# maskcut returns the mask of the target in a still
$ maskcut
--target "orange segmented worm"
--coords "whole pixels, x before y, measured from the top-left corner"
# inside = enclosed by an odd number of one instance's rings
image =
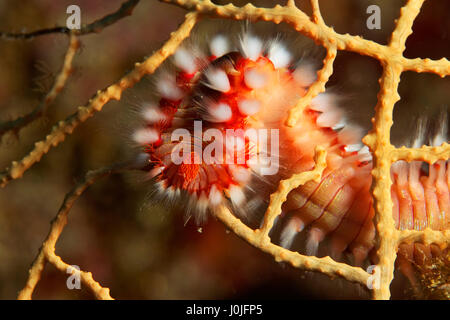
[[[282,247],[291,248],[299,234],[307,234],[301,247],[309,255],[329,254],[338,261],[349,254],[354,265],[361,265],[371,257],[375,243],[374,211],[370,187],[372,183],[372,157],[368,149],[361,142],[363,131],[357,125],[349,124],[338,105],[339,97],[331,93],[319,94],[304,111],[294,127],[285,126],[289,111],[304,94],[317,77],[311,63],[297,63],[285,45],[278,40],[264,41],[246,31],[238,39],[228,39],[222,35],[215,36],[209,43],[209,53],[204,54],[195,48],[182,47],[175,53],[173,61],[177,69],[176,73],[162,75],[158,81],[159,100],[146,106],[141,113],[146,124],[134,133],[134,139],[142,148],[147,158],[146,171],[157,183],[158,193],[166,198],[188,202],[187,211],[192,212],[198,222],[204,221],[208,210],[213,211],[220,206],[230,206],[241,218],[250,219],[266,205],[270,195],[281,180],[314,167],[314,149],[319,144],[327,149],[327,166],[319,182],[311,181],[291,192],[283,206],[283,212],[277,222],[280,231],[271,235]],[[423,230],[428,227],[434,230],[445,230],[449,228],[450,203],[450,165],[448,161],[439,161],[426,167],[423,163],[399,161],[392,166],[391,173],[393,184],[391,190],[394,205],[393,214],[397,229]],[[440,253],[436,248],[413,244],[400,246],[400,268],[413,281],[407,260],[419,260],[419,255],[429,257]],[[446,118],[443,117],[438,132],[432,139],[431,145],[439,145],[448,140]],[[427,128],[423,124],[414,144],[420,146]]]

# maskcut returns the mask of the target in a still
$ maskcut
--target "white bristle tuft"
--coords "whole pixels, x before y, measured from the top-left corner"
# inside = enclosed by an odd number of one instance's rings
[[[345,119],[341,119],[339,122],[334,125],[333,125],[332,129],[335,131],[337,131],[343,129],[347,124]]]
[[[408,170],[408,164],[407,162],[403,160],[399,160],[399,161],[394,162],[391,167],[391,171],[394,175],[395,177],[396,175],[399,182],[399,183],[403,183],[407,180]]]
[[[249,170],[243,167],[233,167],[232,169],[231,167],[232,175],[235,181],[242,183],[246,183],[249,181],[250,177],[251,174]]]
[[[196,206],[197,206],[197,214],[204,215],[205,215],[208,207],[208,199],[203,191],[198,199]]]
[[[209,200],[210,202],[213,206],[217,206],[221,204],[222,200],[222,196],[221,191],[220,193],[215,185],[213,185],[210,190],[209,195]]]
[[[341,117],[341,113],[336,110],[335,111],[331,111],[325,112],[319,115],[316,121],[317,125],[323,127],[332,127],[338,123],[340,121]]]
[[[238,107],[241,113],[245,115],[250,116],[256,114],[259,110],[261,106],[260,102],[258,100],[254,99],[243,99],[245,100],[240,100],[238,103]]]
[[[167,188],[168,184],[167,180],[161,180],[163,181],[159,181],[155,183],[155,185],[157,189],[160,194],[165,194],[165,192]]]
[[[312,84],[317,80],[317,74],[312,64],[308,64],[306,63],[298,66],[294,72],[293,71],[293,76],[296,81],[301,85],[305,87],[309,87]]]
[[[273,42],[270,47],[268,57],[272,62],[273,63],[275,68],[279,69],[280,68],[286,68],[289,64],[291,60],[291,55],[287,49],[281,44],[277,42]]]
[[[142,114],[143,118],[145,119],[147,123],[151,124],[159,122],[165,120],[166,118],[165,114],[159,110],[159,108],[154,106],[150,106],[143,109]]]
[[[178,199],[181,195],[181,190],[178,188],[176,188],[175,191],[175,195]]]
[[[361,161],[370,161],[372,160],[372,156],[370,152],[370,150],[368,146],[363,146],[359,151],[358,153],[361,157]]]
[[[448,135],[447,129],[448,131],[447,125],[448,121],[447,120],[447,115],[445,112],[440,118],[440,120],[438,132],[434,137],[431,142],[432,147],[433,146],[439,146],[443,144],[444,142],[448,142],[448,138],[447,133]]]
[[[175,101],[180,100],[183,96],[183,91],[176,85],[175,80],[174,78],[166,77],[161,79],[160,79],[157,84],[157,89],[161,96],[164,98]]]
[[[412,146],[414,148],[420,148],[424,143],[426,132],[427,123],[426,119],[422,118],[419,118],[416,128],[417,128],[415,134],[415,135]]]
[[[229,194],[231,201],[235,206],[238,206],[242,205],[245,200],[245,196],[241,188],[235,185],[231,185],[229,188]]]
[[[220,123],[221,122],[225,122],[231,119],[232,115],[232,111],[229,105],[225,103],[219,103],[214,105],[214,104],[209,106],[208,110],[209,114],[208,120],[212,122]]]
[[[134,133],[133,138],[137,143],[142,145],[154,143],[158,141],[159,139],[159,133],[157,130],[149,128],[143,128],[138,130]]]
[[[222,35],[217,35],[211,40],[210,44],[210,48],[211,54],[218,58],[228,53],[229,51],[229,44],[227,38]]]
[[[196,72],[197,70],[196,61],[195,63],[195,58],[188,50],[184,48],[180,48],[175,52],[174,57],[174,62],[177,67],[181,69],[188,74],[192,74]]]
[[[443,144],[444,142],[448,142],[448,141],[444,135],[439,134],[437,135],[433,138],[432,143],[431,145],[434,146],[439,146]]]
[[[173,186],[168,186],[170,187],[166,188],[165,193],[167,199],[172,203],[176,199],[175,194],[176,196],[175,189]]]
[[[309,233],[309,235],[306,244],[306,254],[310,256],[317,255],[319,244],[323,239],[324,238],[324,234],[323,233],[320,229],[316,228],[312,228]]]
[[[245,84],[249,87],[253,89],[257,89],[261,88],[265,86],[267,82],[267,77],[254,68],[249,68],[251,69],[247,69],[244,73],[244,78]]]
[[[200,202],[199,196],[196,194],[191,194],[189,197],[188,203],[188,207],[187,212],[190,212],[195,211],[195,216],[195,220],[198,225],[205,223],[207,219],[206,211],[207,207],[205,204],[207,205],[207,202]]]
[[[356,144],[352,144],[348,145],[345,146],[345,151],[348,152],[357,152],[361,149],[363,145],[360,143]]]
[[[304,226],[304,224],[299,218],[295,217],[292,217],[287,224],[283,229],[280,236],[280,245],[285,248],[289,250],[292,245],[293,241],[296,235],[303,230]]]
[[[223,92],[228,92],[230,89],[230,83],[227,75],[225,71],[221,69],[211,68],[205,72],[205,73],[208,83],[206,83],[207,86],[215,90]]]
[[[157,176],[163,172],[164,171],[164,167],[163,166],[160,166],[156,167],[151,170],[150,170],[148,174],[149,178],[153,178]]]
[[[240,42],[241,48],[243,53],[245,57],[254,61],[256,61],[260,56],[262,52],[263,46],[262,41],[258,38],[254,36],[252,36],[246,33],[241,37]]]
[[[358,143],[360,142],[363,135],[363,131],[361,127],[350,125],[346,125],[338,134],[338,141],[343,144],[353,144]]]
[[[330,94],[324,93],[322,93],[318,95],[313,99],[311,101],[310,109],[317,111],[325,112],[334,110],[335,108],[335,102],[334,100],[335,96]]]

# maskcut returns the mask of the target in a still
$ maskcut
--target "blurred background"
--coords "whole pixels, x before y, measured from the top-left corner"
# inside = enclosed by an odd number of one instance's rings
[[[79,266],[83,270],[92,272],[95,279],[110,289],[112,297],[120,299],[203,299],[258,298],[287,299],[362,299],[370,297],[364,288],[324,276],[303,272],[275,262],[273,258],[250,246],[212,218],[200,228],[191,221],[185,222],[182,210],[168,210],[163,206],[148,201],[149,187],[138,174],[123,173],[111,176],[94,184],[77,201],[69,216],[69,221],[55,249],[65,262]],[[77,128],[74,133],[25,173],[23,178],[12,182],[0,191],[0,299],[14,299],[25,283],[29,268],[49,230],[49,223],[56,214],[66,194],[87,171],[122,161],[132,154],[127,135],[136,119],[135,104],[145,98],[152,89],[152,77],[148,77],[135,87],[126,91],[122,100],[108,103],[103,110]],[[80,37],[82,46],[74,60],[74,71],[65,88],[48,110],[46,115],[20,131],[18,135],[8,133],[0,139],[0,168],[5,168],[14,160],[20,159],[30,151],[34,142],[43,139],[53,124],[73,113],[97,91],[116,81],[137,62],[158,49],[183,20],[185,10],[153,0],[139,2],[132,15],[97,33]],[[0,121],[10,120],[32,111],[49,89],[61,66],[68,41],[63,34],[52,34],[25,41],[0,39]],[[66,24],[66,7],[73,4],[80,6],[82,23],[89,23],[117,9],[124,0],[28,0],[30,1],[0,1],[0,31],[27,32]],[[324,21],[338,32],[356,35],[385,44],[404,1],[320,0]],[[381,70],[377,61],[348,52],[339,52],[329,86],[346,97],[345,107],[351,119],[368,130],[376,101]],[[398,145],[408,142],[420,116],[436,118],[438,109],[448,109],[450,80],[431,75],[408,72],[403,75],[399,90],[402,99],[396,106],[394,115],[393,142]],[[449,22],[450,1],[426,1],[414,25],[414,33],[407,41],[406,57],[450,58]],[[93,299],[89,290],[67,290],[66,276],[48,264],[33,296],[37,299]],[[322,58],[322,51],[312,41],[292,32],[286,25],[270,25],[268,37],[289,33],[301,42],[302,46]],[[381,29],[370,30],[366,28],[367,6],[377,4],[381,10]],[[392,288],[393,299],[411,298],[411,291],[401,275],[396,275]],[[193,32],[193,37],[202,38],[225,22],[205,19]],[[254,5],[270,7],[283,1],[259,1]],[[311,10],[307,1],[297,1],[297,5],[308,14]],[[249,1],[232,1],[241,7]],[[214,1],[223,4],[231,1]]]

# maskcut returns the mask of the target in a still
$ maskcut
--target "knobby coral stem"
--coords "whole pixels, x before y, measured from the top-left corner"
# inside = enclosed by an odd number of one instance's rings
[[[333,64],[337,54],[337,50],[335,46],[331,45],[327,50],[327,54],[324,60],[324,64],[322,69],[318,71],[317,75],[317,79],[308,89],[306,93],[298,102],[296,106],[289,110],[289,116],[287,120],[287,126],[295,126],[298,120],[302,115],[305,109],[317,95],[325,91],[325,86],[333,72]]]
[[[237,218],[225,207],[222,207],[216,212],[216,217],[220,220],[231,230],[237,235],[249,243],[262,251],[267,253],[273,256],[277,262],[286,262],[297,268],[323,273],[331,277],[343,277],[349,281],[359,283],[365,285],[369,278],[369,274],[359,267],[355,267],[342,263],[336,262],[329,257],[319,258],[312,256],[305,256],[281,247],[270,242],[260,242],[260,230],[254,230],[245,225]]]
[[[372,192],[374,197],[375,217],[375,224],[377,231],[377,239],[378,247],[377,256],[379,257],[380,277],[380,289],[374,289],[374,297],[377,299],[390,299],[390,293],[389,286],[393,278],[394,264],[396,257],[397,242],[395,224],[392,215],[392,201],[390,192],[392,183],[390,176],[390,170],[391,162],[389,158],[389,152],[392,148],[390,141],[390,129],[392,125],[392,112],[395,104],[399,99],[397,92],[398,84],[400,80],[400,70],[388,65],[384,69],[380,84],[379,101],[376,107],[375,119],[373,132],[368,135],[374,139],[365,139],[372,151],[374,156],[374,167],[372,171],[373,181]]]
[[[274,223],[275,218],[280,215],[282,210],[281,206],[287,200],[288,193],[309,181],[313,180],[317,182],[320,180],[323,172],[326,167],[326,152],[324,148],[319,146],[315,151],[315,167],[312,171],[308,171],[293,175],[293,176],[288,179],[280,181],[277,191],[271,195],[270,202],[264,217],[264,221],[261,230],[262,241],[269,241],[268,235]]]
[[[426,0],[409,0],[405,6],[400,9],[400,16],[396,23],[396,26],[391,36],[389,44],[390,47],[398,51],[400,54],[403,53],[406,47],[406,41],[409,36],[413,33],[412,26],[414,21],[418,15],[423,4]]]
[[[406,230],[398,231],[398,243],[411,242],[418,242],[426,244],[426,245],[431,244],[441,244],[445,246],[450,244],[450,230],[440,231],[433,230],[429,228],[422,231],[412,230]]]
[[[323,273],[331,277],[341,276],[349,281],[366,285],[369,277],[369,274],[359,267],[353,267],[343,263],[336,262],[329,257],[319,258],[312,256],[306,256],[286,249],[272,243],[268,235],[273,225],[273,221],[281,212],[281,206],[290,191],[311,180],[320,180],[322,173],[326,166],[326,151],[319,146],[316,150],[315,160],[316,165],[313,170],[294,175],[289,179],[281,181],[278,189],[275,193],[271,195],[271,200],[264,217],[264,222],[261,229],[253,230],[244,224],[237,218],[225,207],[220,208],[216,213],[216,217],[219,219],[236,234],[257,248],[273,256],[277,262],[286,262],[295,267]]]
[[[412,148],[402,147],[391,151],[391,161],[394,162],[400,160],[412,161],[415,160],[424,161],[429,163],[433,163],[439,160],[446,160],[450,158],[450,146],[448,143],[444,143],[440,146],[423,146],[420,148]]]
[[[311,8],[312,6],[313,16],[313,20],[316,24],[320,24],[325,25],[325,24],[320,11],[319,2],[318,0],[310,0]]]
[[[394,276],[394,265],[397,254],[398,240],[398,234],[395,228],[395,223],[392,215],[393,209],[391,194],[390,168],[392,163],[391,154],[392,146],[390,140],[390,132],[393,122],[393,111],[395,103],[399,100],[398,87],[403,69],[401,65],[394,60],[387,60],[383,65],[383,72],[380,82],[380,88],[377,105],[375,109],[375,115],[374,128],[365,140],[373,152],[374,156],[374,167],[372,171],[373,178],[373,193],[376,212],[375,221],[377,232],[377,255],[379,259],[378,267],[380,268],[380,286],[373,289],[373,298],[378,299],[390,299],[390,284]],[[408,36],[412,33],[412,25],[422,5],[425,0],[409,0],[401,10],[401,14],[391,38],[390,47],[397,56],[401,56]]]
[[[115,164],[111,166],[88,172],[83,180],[74,187],[66,196],[61,207],[56,216],[52,221],[49,234],[43,243],[35,260],[29,270],[29,276],[25,286],[18,295],[18,299],[31,299],[34,290],[41,277],[42,272],[44,269],[46,262],[50,263],[63,273],[66,273],[70,265],[64,262],[55,252],[55,246],[67,222],[68,215],[75,202],[87,188],[99,179],[120,171],[132,168],[129,163],[122,163],[120,164]],[[99,299],[112,299],[109,293],[109,289],[103,287],[93,279],[91,272],[80,271],[80,277],[83,284],[90,289],[95,296]]]
[[[310,19],[306,14],[296,7],[291,5],[283,6],[278,5],[273,8],[261,8],[248,4],[242,8],[237,7],[230,3],[226,5],[218,5],[209,0],[200,1],[196,0],[160,0],[160,1],[177,5],[183,8],[205,14],[215,17],[238,20],[256,20],[271,21],[275,23],[285,22],[289,24],[299,32],[325,46],[330,45],[335,45],[338,50],[344,50],[354,52],[364,56],[368,56],[383,62],[397,60],[404,70],[412,70],[418,72],[425,72],[437,74],[441,76],[450,75],[450,61],[444,58],[437,61],[429,59],[409,59],[402,56],[398,45],[387,46],[365,39],[361,37],[348,34],[339,34],[332,28],[319,21],[318,23]],[[396,36],[392,43],[396,43],[404,38],[400,35],[403,30],[403,23],[399,32],[398,41]],[[407,16],[415,14],[415,10],[406,10],[402,13]],[[415,7],[417,1],[413,1]]]
[[[29,33],[20,33],[4,32],[0,32],[0,38],[12,40],[25,40],[34,38],[39,36],[57,33],[61,33],[66,34],[71,33],[75,33],[78,35],[84,35],[92,33],[97,33],[103,30],[104,28],[113,24],[119,20],[127,16],[131,15],[133,10],[140,0],[128,0],[122,4],[118,10],[104,17],[86,25],[84,25],[78,30],[72,30],[67,27],[56,27],[34,31]]]
[[[104,105],[111,100],[120,100],[121,95],[124,90],[133,86],[146,75],[152,74],[161,63],[168,57],[173,54],[183,40],[188,37],[191,31],[198,19],[198,13],[188,13],[185,20],[181,25],[178,30],[172,33],[170,39],[157,51],[141,63],[136,63],[134,69],[128,73],[115,83],[103,90],[98,92],[92,99],[90,99],[87,105],[79,107],[77,112],[71,115],[53,127],[51,131],[44,140],[35,143],[34,149],[20,161],[13,161],[10,166],[4,171],[0,173],[0,186],[3,187],[10,181],[21,177],[25,171],[35,163],[40,161],[41,157],[49,151],[49,149],[56,146],[63,141],[67,135],[72,133],[75,128],[99,111],[101,111]]]
[[[11,121],[0,123],[0,138],[4,134],[10,131],[18,132],[21,129],[30,123],[42,116],[44,116],[49,106],[51,105],[58,95],[63,89],[72,71],[72,62],[79,45],[78,37],[73,33],[70,34],[68,49],[67,49],[61,69],[55,80],[54,84],[41,103],[30,113]]]

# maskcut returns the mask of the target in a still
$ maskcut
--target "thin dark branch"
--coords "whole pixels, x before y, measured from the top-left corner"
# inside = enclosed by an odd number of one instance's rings
[[[78,37],[72,33],[70,36],[68,48],[64,58],[63,64],[59,73],[55,80],[51,89],[40,104],[31,112],[14,120],[3,122],[5,123],[0,123],[0,137],[7,132],[12,131],[18,132],[19,130],[35,120],[43,116],[46,112],[48,108],[53,102],[64,87],[69,76],[72,70],[72,62],[79,45]]]
[[[29,275],[25,287],[19,292],[18,299],[23,300],[30,300],[37,284],[39,282],[46,263],[48,261],[63,272],[66,272],[68,265],[57,256],[55,252],[55,246],[63,230],[67,223],[67,217],[76,200],[80,197],[85,190],[99,179],[122,171],[135,169],[135,163],[131,162],[115,163],[110,166],[88,172],[85,176],[83,180],[78,183],[65,197],[63,203],[56,216],[52,221],[49,233],[42,245],[37,256],[33,262],[29,270]],[[98,299],[112,299],[109,293],[109,289],[102,287],[93,279],[91,274],[83,272],[81,272],[85,285],[89,287]]]
[[[71,31],[77,35],[83,35],[93,33],[98,33],[106,27],[113,24],[117,21],[127,16],[131,15],[133,10],[140,0],[128,0],[122,4],[118,10],[113,13],[109,14],[104,17],[89,24],[83,26],[78,30],[72,30],[66,27],[56,27],[34,31],[29,33],[22,33],[0,32],[0,38],[12,40],[24,40],[31,39],[38,36],[56,33],[60,33],[67,34],[71,32]]]

